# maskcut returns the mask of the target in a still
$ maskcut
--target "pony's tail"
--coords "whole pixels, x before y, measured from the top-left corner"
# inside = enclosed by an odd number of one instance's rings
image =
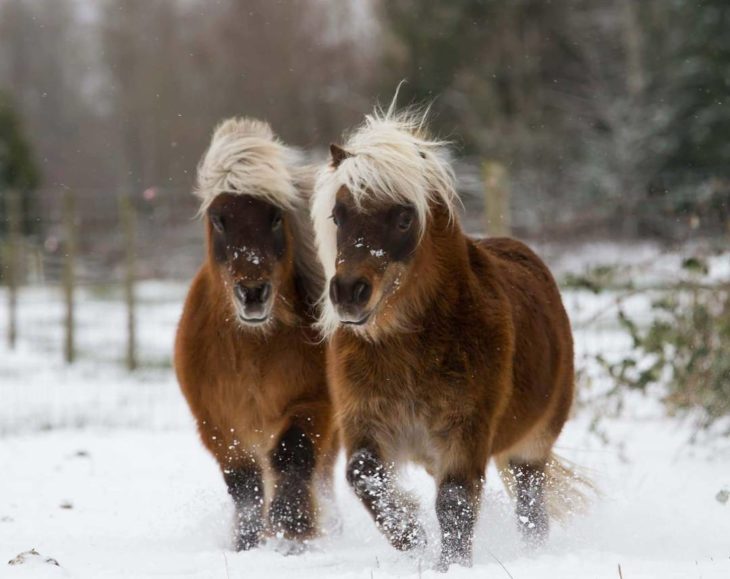
[[[585,513],[592,499],[599,495],[599,491],[584,470],[553,452],[548,457],[545,470],[546,482],[545,490],[548,514],[553,521],[565,522],[571,515]],[[515,475],[509,464],[500,462],[497,466],[500,476],[509,495],[514,499],[516,486]]]
[[[552,452],[549,456],[546,469],[548,500],[548,513],[554,519],[560,521],[567,520],[571,515],[584,513],[588,508],[592,500],[598,496],[598,490],[584,469]]]

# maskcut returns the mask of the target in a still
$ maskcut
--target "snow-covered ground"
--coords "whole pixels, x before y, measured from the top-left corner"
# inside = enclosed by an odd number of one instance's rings
[[[316,540],[310,551],[300,556],[283,556],[271,545],[255,552],[233,553],[227,542],[232,509],[217,467],[198,442],[191,427],[169,431],[92,429],[80,431],[67,430],[5,438],[0,445],[0,462],[3,472],[0,508],[0,555],[5,561],[32,547],[60,562],[61,568],[40,564],[0,567],[1,577],[145,578],[150,577],[240,578],[409,577],[431,576],[436,554],[428,551],[420,558],[397,553],[389,547],[338,476],[337,498],[344,525],[340,535]],[[555,529],[543,552],[528,555],[521,547],[509,504],[494,475],[490,479],[477,531],[474,568],[452,568],[452,577],[508,577],[507,570],[514,578],[617,578],[620,564],[625,578],[725,579],[730,576],[730,508],[714,498],[723,482],[729,483],[730,456],[698,454],[686,446],[686,433],[661,420],[615,423],[616,449],[591,445],[579,420],[569,427],[560,443],[562,453],[588,467],[605,494],[588,512]],[[433,508],[433,485],[424,472],[407,471],[408,482],[422,495],[423,514],[435,545],[437,528]]]
[[[284,556],[273,543],[253,552],[235,553],[228,547],[232,508],[217,466],[199,442],[169,365],[174,328],[186,287],[174,284],[147,283],[140,286],[140,342],[144,369],[130,375],[120,365],[124,347],[124,312],[115,293],[82,292],[79,308],[79,362],[69,369],[61,363],[60,302],[51,288],[31,288],[21,293],[20,342],[15,353],[0,347],[0,577],[147,578],[363,577],[372,578],[434,576],[435,548],[413,557],[390,549],[345,484],[341,463],[337,471],[336,499],[343,523],[341,533],[317,539],[302,556]],[[608,444],[592,433],[590,422],[597,408],[582,408],[568,425],[558,444],[559,453],[585,468],[601,491],[587,512],[554,527],[548,544],[539,552],[527,553],[521,545],[510,503],[494,471],[490,469],[475,541],[474,568],[452,567],[452,577],[577,578],[619,578],[619,564],[623,578],[730,578],[730,504],[717,499],[721,490],[730,490],[730,441],[719,437],[690,445],[692,423],[664,417],[657,400],[636,396],[628,399],[624,416],[602,421]],[[573,291],[564,296],[575,325],[578,365],[594,378],[592,390],[603,387],[597,368],[588,363],[591,354],[619,355],[631,345],[608,316],[595,316],[611,307],[613,295]],[[411,467],[402,474],[407,485],[419,495],[432,546],[437,544],[433,483],[423,471]],[[4,564],[33,547],[43,556],[26,556],[24,565]],[[639,315],[647,304],[639,295],[626,307]],[[588,258],[572,257],[568,265],[596,263],[598,251]],[[0,328],[5,328],[5,309],[0,307]],[[44,557],[54,558],[60,566],[44,562]],[[720,277],[726,260],[718,260]],[[674,265],[670,257],[656,262]]]

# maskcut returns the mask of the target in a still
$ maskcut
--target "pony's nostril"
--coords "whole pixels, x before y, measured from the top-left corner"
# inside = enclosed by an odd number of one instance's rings
[[[355,283],[353,290],[353,303],[357,305],[363,304],[368,300],[370,296],[371,288],[368,282],[364,280],[360,280]]]
[[[262,303],[267,301],[271,292],[271,284],[269,283],[264,283],[260,290],[259,295],[259,301]]]
[[[246,287],[239,283],[234,285],[234,293],[237,299],[243,303],[247,302]]]
[[[364,304],[369,300],[371,293],[371,287],[368,281],[362,278],[357,279],[341,278],[336,276],[330,281],[329,291],[330,299],[333,304],[339,306],[360,306]]]

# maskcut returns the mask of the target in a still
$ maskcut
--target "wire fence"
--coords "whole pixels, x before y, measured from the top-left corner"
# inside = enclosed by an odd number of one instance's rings
[[[0,231],[3,235],[0,329],[3,333],[0,360],[0,433],[75,425],[176,425],[189,419],[172,374],[172,351],[175,330],[189,282],[202,261],[204,248],[203,227],[197,216],[197,200],[187,191],[151,187],[134,193],[60,189],[38,190],[31,205],[43,210],[22,212],[18,196],[5,191]],[[563,288],[566,304],[574,324],[578,372],[583,376],[598,375],[594,362],[597,354],[618,356],[632,345],[615,320],[617,292],[598,293],[575,282],[575,278]],[[510,194],[510,185],[502,169],[493,165],[459,171],[464,202],[462,221],[469,232],[518,233],[527,229],[535,208],[526,213]],[[632,254],[595,255],[582,251],[583,261],[571,263],[577,245],[550,242],[563,240],[563,234],[552,236],[546,230],[531,239],[551,267],[562,272],[585,270],[593,262],[624,262],[641,254],[638,244]],[[647,296],[638,294],[631,303],[638,320],[648,320]],[[683,217],[688,239],[702,232],[691,215]],[[666,266],[670,273],[653,280],[654,285],[668,284],[677,260]],[[727,244],[727,238],[713,229],[713,237],[719,245]],[[578,220],[575,230],[588,228]],[[650,251],[646,261],[656,261]]]
[[[122,290],[118,287],[87,286],[78,290],[75,323],[75,362],[68,364],[64,350],[64,300],[61,288],[51,285],[24,287],[19,294],[17,343],[12,354],[4,344],[0,349],[0,435],[70,427],[123,427],[174,428],[189,423],[189,416],[175,379],[172,364],[174,337],[187,287],[184,281],[150,281],[139,282],[136,287],[137,351],[137,367],[133,372],[127,369],[126,306]],[[564,293],[565,304],[573,321],[576,350],[576,363],[581,383],[587,384],[596,377],[599,370],[594,363],[598,353],[609,359],[620,357],[631,345],[629,337],[619,327],[611,311],[613,294],[597,295],[587,290],[568,289]],[[0,328],[5,326],[7,309],[0,310]],[[0,298],[8,291],[2,288]]]

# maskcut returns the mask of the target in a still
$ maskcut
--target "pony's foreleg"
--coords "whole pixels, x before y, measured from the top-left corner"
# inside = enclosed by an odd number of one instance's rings
[[[235,550],[248,550],[259,545],[263,528],[264,484],[260,467],[252,460],[243,466],[223,468],[224,477],[229,493],[234,500],[236,513],[235,526]]]
[[[456,563],[464,566],[471,566],[472,562],[474,528],[478,517],[482,485],[489,456],[489,442],[491,438],[488,432],[484,432],[484,425],[489,422],[475,416],[472,420],[465,418],[457,422],[461,427],[455,427],[450,430],[445,445],[441,447],[441,463],[438,472],[438,485],[436,501],[436,512],[441,531],[441,553],[438,569],[442,571],[448,570],[449,565]]]
[[[549,521],[545,495],[546,475],[544,462],[529,463],[512,460],[509,465],[513,478],[516,503],[516,513],[519,527],[526,542],[532,546],[538,546],[546,541],[549,531]]]
[[[373,445],[361,445],[349,453],[346,475],[349,483],[355,493],[371,514],[377,526],[393,546],[399,550],[409,550],[426,544],[426,535],[418,519],[417,504],[398,488],[393,479],[394,464],[383,461]]]
[[[482,473],[475,469],[470,475],[451,473],[442,477],[439,483],[436,500],[436,511],[441,531],[441,553],[438,570],[447,571],[450,564],[455,563],[466,566],[471,566],[472,560],[472,546],[474,529],[479,509],[479,502],[482,484]]]
[[[288,539],[302,540],[311,537],[316,527],[316,517],[313,493],[313,477],[316,461],[315,447],[311,439],[299,426],[293,425],[285,431],[270,454],[271,467],[276,477],[274,495],[269,510],[269,517],[272,530]]]

